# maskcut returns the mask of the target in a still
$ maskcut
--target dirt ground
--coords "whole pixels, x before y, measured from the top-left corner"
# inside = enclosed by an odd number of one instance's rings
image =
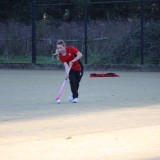
[[[54,98],[59,90],[64,78],[64,71],[42,70],[1,70],[0,71],[0,159],[3,160],[160,160],[160,72],[113,72],[120,75],[120,77],[96,78],[90,78],[89,74],[95,71],[86,71],[81,83],[79,93],[79,103],[73,104],[68,102],[67,98],[70,94],[69,83],[65,87],[61,104],[56,104]],[[106,73],[111,71],[103,71],[99,73]]]

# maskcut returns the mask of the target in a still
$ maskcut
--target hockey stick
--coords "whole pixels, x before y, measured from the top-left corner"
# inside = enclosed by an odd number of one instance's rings
[[[64,80],[59,91],[57,97],[56,95],[55,100],[61,99],[60,98],[62,94],[66,83],[68,78]],[[70,73],[70,69],[71,69],[70,67],[69,71]]]
[[[67,81],[67,79],[65,79],[62,84],[57,96],[55,98],[55,100],[61,99],[60,98],[64,89],[65,85]]]

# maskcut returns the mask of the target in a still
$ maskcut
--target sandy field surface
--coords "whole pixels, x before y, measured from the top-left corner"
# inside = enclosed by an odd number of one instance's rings
[[[160,160],[160,72],[113,72],[120,75],[120,77],[94,78],[90,78],[89,74],[95,71],[86,71],[80,85],[79,94],[79,103],[73,104],[67,101],[67,98],[70,94],[70,90],[69,83],[66,84],[62,97],[62,104],[56,104],[54,98],[59,90],[64,78],[64,71],[42,70],[0,70],[0,160]],[[100,71],[96,73],[106,73],[111,71]]]

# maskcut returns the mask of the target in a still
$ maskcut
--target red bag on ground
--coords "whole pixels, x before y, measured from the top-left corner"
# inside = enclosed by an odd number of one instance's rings
[[[92,73],[91,72],[90,77],[119,77],[119,75],[114,73]]]

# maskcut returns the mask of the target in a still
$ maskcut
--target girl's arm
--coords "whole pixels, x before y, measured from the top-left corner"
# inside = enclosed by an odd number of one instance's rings
[[[59,56],[58,58],[59,54],[59,53],[57,49],[56,48],[56,53],[52,54],[52,56],[56,56],[56,57],[59,61]]]
[[[69,76],[70,67],[65,61],[64,65],[65,69],[65,73],[66,75],[65,74],[67,80]]]
[[[71,61],[70,60],[69,66],[72,67],[73,63],[77,61],[83,56],[81,52],[78,52],[76,57]]]

